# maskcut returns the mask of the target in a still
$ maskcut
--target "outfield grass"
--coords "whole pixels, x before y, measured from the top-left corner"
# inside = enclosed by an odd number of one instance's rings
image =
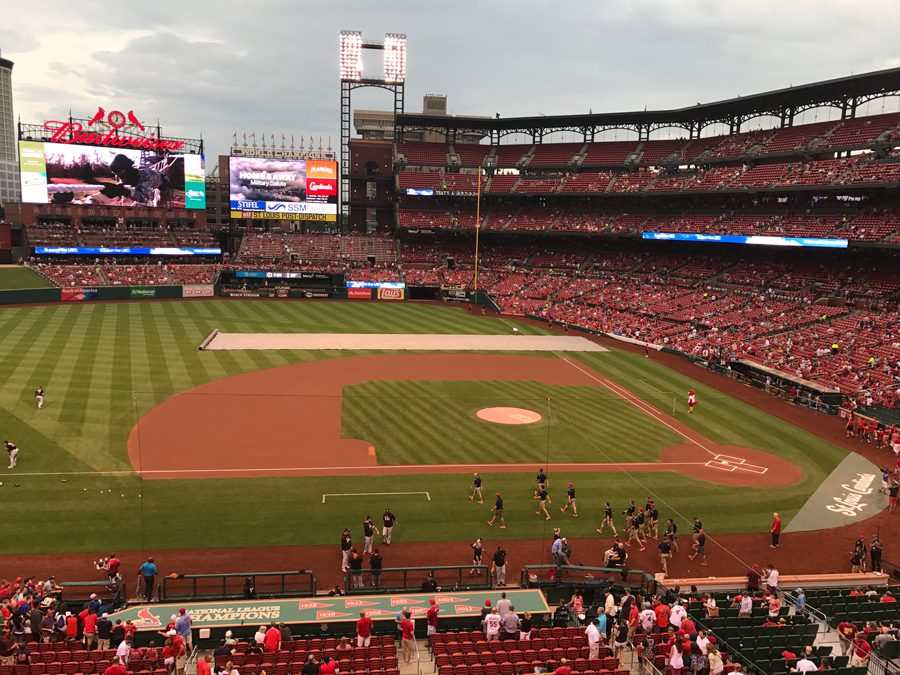
[[[16,265],[17,266],[0,266],[0,290],[32,289],[41,288],[47,288],[53,286],[46,279],[28,268]]]
[[[214,300],[104,304],[68,304],[0,309],[0,433],[21,447],[17,473],[0,468],[1,539],[6,553],[115,550],[243,545],[334,544],[345,525],[356,528],[364,515],[392,506],[400,518],[398,540],[458,540],[485,534],[488,504],[478,508],[466,499],[470,479],[465,474],[366,478],[273,478],[143,481],[130,474],[125,448],[128,432],[141,415],[173,394],[216,379],[253,370],[325,358],[375,353],[367,351],[199,351],[195,348],[211,330],[289,332],[455,333],[508,334],[509,323],[449,307],[397,304]],[[696,416],[680,418],[714,441],[777,452],[799,464],[806,474],[803,483],[776,491],[722,487],[663,473],[631,476],[611,474],[577,476],[582,518],[565,522],[571,536],[590,536],[601,501],[608,498],[616,505],[654,493],[661,500],[661,516],[701,514],[711,532],[765,531],[773,509],[789,519],[845,454],[843,450],[643,358],[614,350],[609,353],[577,355],[582,361],[666,410],[674,398],[680,408],[688,388],[697,389],[701,403]],[[457,407],[457,420],[440,430],[428,405],[443,401],[437,396],[411,401],[415,415],[382,417],[377,427],[371,418],[348,412],[347,425],[383,434],[375,441],[401,460],[427,452],[447,463],[485,455],[463,436],[481,428],[470,419],[465,383],[421,383]],[[628,444],[638,452],[655,453],[670,431],[657,427],[634,409],[607,400],[602,406],[575,397],[557,409],[589,430],[581,447],[570,429],[565,452],[589,454],[593,443]],[[538,537],[546,526],[532,515],[531,474],[486,475],[486,492],[505,491],[509,529],[489,531],[493,539]],[[529,399],[546,395],[545,385],[522,390],[505,383],[480,383],[474,398]],[[429,490],[433,500],[416,497],[335,498],[321,505],[321,493],[414,491]],[[33,390],[43,385],[48,399],[43,411],[34,409]],[[603,426],[603,415],[611,416],[625,431],[616,438]],[[378,383],[362,385],[360,392],[378,394]],[[552,438],[567,433],[551,418]],[[520,324],[523,333],[543,333],[542,329]],[[300,519],[303,527],[283,527]],[[284,518],[271,519],[273,508]]]

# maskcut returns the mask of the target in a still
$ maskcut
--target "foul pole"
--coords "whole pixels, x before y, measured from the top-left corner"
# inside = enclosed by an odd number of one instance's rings
[[[479,165],[477,175],[476,208],[476,222],[475,226],[476,230],[475,247],[474,285],[474,290],[477,296],[478,286],[479,254],[480,213],[481,185],[481,168]]]

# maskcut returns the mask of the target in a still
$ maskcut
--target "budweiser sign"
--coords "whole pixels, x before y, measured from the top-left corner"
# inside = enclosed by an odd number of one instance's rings
[[[43,127],[52,133],[50,141],[55,143],[93,145],[151,150],[170,152],[183,149],[184,141],[160,139],[152,131],[146,136],[132,136],[122,132],[122,128],[136,128],[146,132],[145,128],[132,110],[125,113],[114,109],[107,114],[101,106],[87,123],[86,127],[81,122],[71,121],[46,120]]]

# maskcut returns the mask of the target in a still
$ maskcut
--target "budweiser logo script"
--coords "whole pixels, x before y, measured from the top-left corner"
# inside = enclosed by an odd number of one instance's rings
[[[49,141],[56,143],[71,144],[100,145],[104,146],[156,150],[167,152],[181,149],[184,145],[183,141],[158,139],[152,132],[147,138],[130,136],[118,133],[117,128],[111,128],[108,132],[100,133],[89,131],[84,131],[82,124],[78,122],[71,123],[63,121],[47,120],[44,124],[45,129],[53,133]]]

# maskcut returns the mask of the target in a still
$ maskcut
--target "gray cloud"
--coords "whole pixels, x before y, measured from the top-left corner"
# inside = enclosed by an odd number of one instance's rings
[[[158,115],[167,134],[193,136],[203,133],[210,156],[228,150],[232,132],[281,133],[329,138],[336,147],[338,131],[337,33],[343,28],[362,30],[366,39],[379,39],[390,30],[409,35],[408,111],[419,111],[424,93],[446,93],[453,113],[507,116],[676,107],[898,65],[892,22],[885,20],[896,12],[894,2],[809,1],[714,2],[710,0],[658,0],[652,3],[570,0],[566,2],[445,0],[396,0],[376,6],[346,0],[318,3],[289,0],[166,0],[130,4],[128,11],[111,12],[108,0],[84,0],[77,15],[69,4],[52,0],[31,8],[17,4],[4,10],[13,26],[66,26],[67,30],[22,32],[0,29],[0,49],[17,63],[14,79],[17,113],[28,120],[68,108],[87,114],[100,104],[134,108],[150,119]],[[390,107],[389,95],[353,94],[356,107]],[[97,40],[103,33],[126,36],[126,40]],[[70,73],[61,78],[61,62]]]

